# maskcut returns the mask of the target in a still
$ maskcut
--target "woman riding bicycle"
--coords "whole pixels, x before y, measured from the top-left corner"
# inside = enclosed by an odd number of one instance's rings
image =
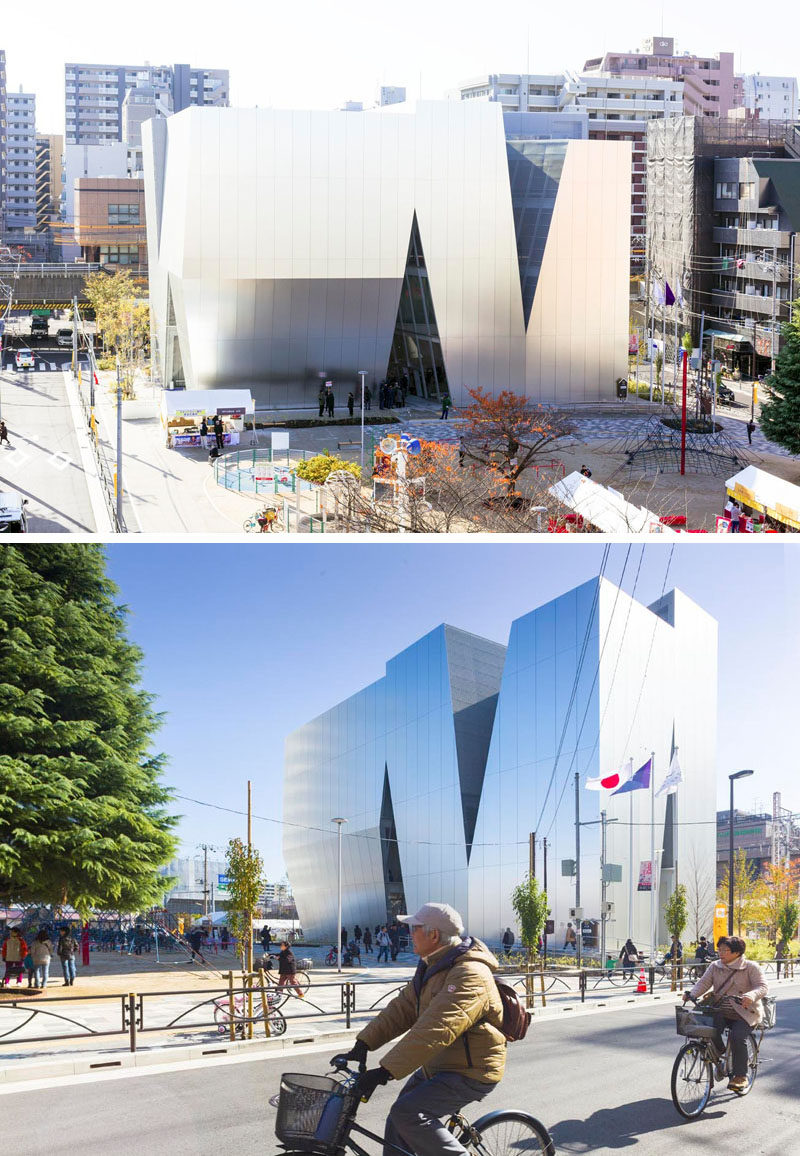
[[[724,1053],[722,1030],[729,1029],[732,1051],[733,1075],[728,1086],[732,1091],[741,1091],[747,1087],[747,1037],[762,1019],[762,1000],[769,992],[761,970],[757,963],[745,959],[746,944],[741,938],[734,936],[720,937],[717,943],[719,958],[711,963],[704,974],[683,998],[684,1002],[689,998],[696,999],[711,989],[715,1008],[713,1018],[718,1033],[717,1048]]]

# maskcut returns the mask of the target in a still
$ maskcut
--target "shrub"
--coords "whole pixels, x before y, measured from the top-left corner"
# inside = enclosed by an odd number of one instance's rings
[[[324,483],[331,473],[338,471],[347,471],[360,480],[361,474],[360,465],[333,454],[326,450],[320,454],[300,462],[294,469],[295,474],[302,479],[320,485]]]

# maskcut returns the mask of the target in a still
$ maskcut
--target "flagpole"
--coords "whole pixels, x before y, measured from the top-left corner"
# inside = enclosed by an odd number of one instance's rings
[[[676,787],[673,793],[673,849],[674,865],[674,886],[676,891],[678,884],[678,840],[679,836],[678,813],[678,792]],[[677,755],[679,747],[675,746],[673,752],[670,765],[671,767]]]
[[[655,964],[656,937],[655,928],[655,836],[654,813],[655,782],[654,767],[654,752],[651,752],[651,809],[650,884],[650,960],[651,966]]]
[[[630,792],[629,856],[629,899],[628,922],[628,937],[634,938],[633,916],[634,906],[633,898],[634,892],[634,851],[633,828],[633,792]]]

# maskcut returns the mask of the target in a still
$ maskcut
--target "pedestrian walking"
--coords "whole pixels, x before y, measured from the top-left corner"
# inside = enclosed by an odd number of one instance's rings
[[[633,974],[633,970],[639,959],[639,955],[638,950],[631,939],[628,937],[619,954],[619,959],[622,966],[623,975],[626,979]]]
[[[568,921],[565,936],[565,940],[563,950],[566,951],[570,949],[577,951],[577,937],[575,929],[570,921],[569,923]]]
[[[748,436],[748,443],[752,445],[752,436],[756,429],[756,425],[752,417],[747,423],[746,427]]]
[[[328,389],[326,393],[326,408],[328,416],[334,418],[335,396],[332,389]]]
[[[76,973],[75,958],[79,949],[79,945],[72,934],[71,928],[67,927],[61,930],[56,950],[62,965],[62,970],[64,977],[64,986],[71,986],[75,983]]]
[[[229,931],[227,926],[223,926],[220,933],[221,943],[221,948],[223,952],[227,951],[229,943]]]
[[[352,418],[354,415],[354,394],[351,389],[348,394],[347,403],[349,415]]]
[[[776,978],[780,980],[781,974],[781,967],[783,965],[786,976],[788,972],[785,962],[788,954],[788,944],[783,934],[776,945],[775,953],[776,961]]]
[[[504,931],[502,938],[502,943],[505,954],[509,955],[515,941],[515,937],[509,926]]]
[[[204,936],[202,928],[199,927],[192,930],[189,935],[189,941],[191,952],[190,963],[196,960],[202,963],[206,963],[202,953],[202,949]]]
[[[362,931],[359,925],[356,923],[353,933],[353,937],[356,943],[360,943],[362,939]]]
[[[741,509],[736,501],[731,501],[731,524],[730,533],[739,533],[740,529]]]
[[[364,404],[366,410],[371,410],[371,405],[372,394],[369,387],[365,385],[364,394]]]
[[[364,931],[363,936],[363,942],[366,955],[372,953],[372,934],[368,926]]]
[[[5,964],[5,970],[3,980],[3,985],[8,986],[13,975],[17,976],[17,984],[21,984],[24,959],[28,951],[27,944],[18,928],[13,926],[9,931],[8,937],[3,944],[0,953]]]
[[[201,422],[200,428],[201,448],[208,449],[207,442],[209,429],[207,420],[205,415],[204,415]]]
[[[342,951],[347,947],[348,937],[347,929],[342,925],[340,933],[340,940]]]
[[[222,450],[224,443],[224,432],[222,420],[219,415],[215,415],[213,419],[213,427],[215,436],[216,446],[217,450]]]
[[[393,1146],[425,1156],[442,1156],[464,1150],[443,1122],[453,1113],[460,1112],[466,1104],[483,1100],[503,1078],[507,1043],[502,1031],[503,1005],[494,977],[499,961],[479,939],[464,936],[460,914],[444,903],[427,903],[415,915],[400,917],[410,927],[413,950],[420,958],[414,977],[376,1018],[361,1030],[347,1058],[364,1066],[368,1055],[400,1036],[404,1037],[382,1056],[380,1064],[360,1075],[355,1086],[356,1095],[368,1098],[376,1088],[393,1080],[406,1080],[387,1117],[384,1139],[387,1152]]]
[[[400,930],[399,925],[394,921],[388,930],[391,946],[391,958],[393,962],[396,961],[399,950],[399,942]]]
[[[442,397],[442,411],[440,417],[443,420],[448,418],[448,414],[451,403],[451,398],[449,392],[445,391]]]
[[[319,418],[323,418],[326,404],[326,392],[324,387],[321,387],[318,396],[319,414]]]
[[[382,957],[388,966],[389,960],[389,954],[391,943],[386,927],[382,927],[377,935],[376,941],[378,948],[377,963],[380,964]]]
[[[31,955],[34,968],[36,986],[41,989],[46,988],[49,977],[50,961],[55,950],[46,929],[42,928],[37,934],[31,947]]]
[[[10,442],[8,437],[8,433],[6,424],[4,420],[0,420],[0,444],[5,443],[10,446]]]
[[[304,995],[296,980],[297,965],[295,956],[288,941],[284,940],[280,943],[280,952],[278,958],[278,965],[279,977],[278,984],[279,988],[287,986],[294,989],[296,995],[302,999]]]

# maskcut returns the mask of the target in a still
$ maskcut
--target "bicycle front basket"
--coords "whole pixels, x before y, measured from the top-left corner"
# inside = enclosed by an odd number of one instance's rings
[[[340,1142],[348,1127],[354,1095],[338,1081],[330,1077],[301,1074],[282,1074],[275,1131],[280,1141],[298,1151],[334,1156],[339,1151]]]
[[[765,1031],[775,1027],[777,1014],[777,1002],[776,998],[767,996],[762,999],[762,1019],[760,1025]]]
[[[676,1026],[677,1034],[694,1038],[711,1038],[717,1034],[713,1022],[713,1017],[694,1010],[678,1006],[676,1010]]]

